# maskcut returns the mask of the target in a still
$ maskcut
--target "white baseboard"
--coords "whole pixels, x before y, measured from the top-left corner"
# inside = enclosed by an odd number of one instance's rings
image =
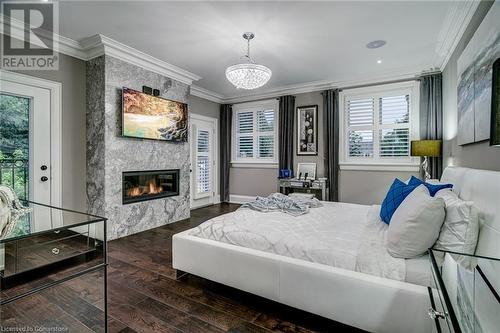
[[[241,204],[242,204],[255,200],[256,196],[237,195],[234,195],[230,194],[229,199],[230,203]]]

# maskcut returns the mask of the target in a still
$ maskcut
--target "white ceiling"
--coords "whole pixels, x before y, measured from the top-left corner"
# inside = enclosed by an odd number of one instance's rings
[[[228,98],[245,95],[246,91],[235,89],[226,79],[224,74],[226,67],[237,62],[244,53],[246,45],[241,35],[244,31],[251,31],[257,34],[251,45],[252,56],[257,62],[267,66],[274,72],[268,84],[256,92],[264,92],[286,86],[315,81],[327,81],[340,82],[415,73],[442,65],[443,57],[442,43],[447,34],[457,2],[441,1],[297,2],[164,2],[71,1],[60,3],[60,34],[78,41],[95,34],[101,34],[201,76],[196,85]],[[365,47],[366,43],[379,39],[387,40],[387,45],[379,49],[370,50]]]

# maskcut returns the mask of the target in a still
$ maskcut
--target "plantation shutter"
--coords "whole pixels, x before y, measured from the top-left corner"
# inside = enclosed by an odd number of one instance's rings
[[[369,157],[373,156],[374,146],[374,98],[366,98],[364,99],[348,100],[346,105],[347,111],[348,141],[348,155],[351,157]]]
[[[346,146],[347,150],[347,156],[354,158],[390,158],[409,157],[410,139],[410,95],[398,95],[378,96],[358,98],[348,98],[345,103],[346,121],[348,141]]]
[[[211,159],[212,153],[212,144],[211,131],[206,129],[197,128],[196,133],[196,188],[196,198],[198,198],[210,195],[212,182],[211,182],[213,170],[212,171],[213,163]]]
[[[253,157],[254,145],[253,137],[254,127],[254,117],[253,112],[239,112],[237,115],[237,150],[239,158],[249,158]]]
[[[379,146],[379,153],[380,157],[405,157],[409,156],[410,140],[409,113],[409,95],[401,95],[397,96],[383,97],[379,98],[379,125],[380,123],[379,136],[380,143]]]
[[[274,110],[265,110],[263,111],[258,111],[257,114],[258,143],[257,148],[257,156],[260,158],[274,158],[274,143],[275,134],[274,130],[275,126],[275,114]]]
[[[249,161],[256,160],[275,160],[276,138],[276,110],[269,108],[261,108],[255,107],[236,112],[235,117],[235,123],[236,158]]]

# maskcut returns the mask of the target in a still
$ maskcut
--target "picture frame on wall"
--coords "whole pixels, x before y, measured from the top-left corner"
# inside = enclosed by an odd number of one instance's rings
[[[303,106],[297,107],[297,155],[306,155],[313,156],[318,155],[318,105],[311,105],[307,106]]]
[[[457,131],[457,141],[458,145],[464,145],[489,140],[491,134],[491,107],[494,95],[492,87],[493,79],[493,64],[500,55],[500,29],[497,24],[500,19],[500,2],[495,2],[486,16],[472,37],[457,61],[457,72],[458,76],[457,95],[458,122]]]

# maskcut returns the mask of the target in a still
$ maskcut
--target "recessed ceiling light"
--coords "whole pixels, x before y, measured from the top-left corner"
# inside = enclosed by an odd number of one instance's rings
[[[380,64],[382,63],[382,60],[377,60],[377,63]]]
[[[367,45],[366,43],[366,47],[370,49],[374,49],[379,48],[385,45],[386,43],[386,41],[382,40],[377,40],[370,42]]]

